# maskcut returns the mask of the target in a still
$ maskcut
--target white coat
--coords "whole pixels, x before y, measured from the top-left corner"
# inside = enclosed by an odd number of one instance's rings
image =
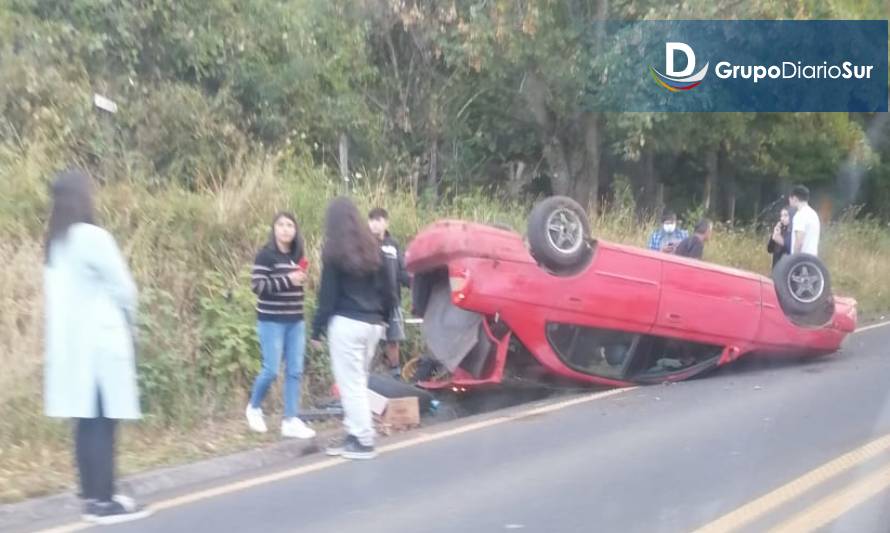
[[[97,399],[101,395],[103,416],[114,419],[138,419],[140,414],[132,332],[137,304],[137,290],[115,240],[106,230],[93,225],[81,223],[70,226],[67,235],[52,242],[49,260],[45,267],[44,286],[46,323],[45,338],[45,414],[50,417],[91,418],[98,416]]]

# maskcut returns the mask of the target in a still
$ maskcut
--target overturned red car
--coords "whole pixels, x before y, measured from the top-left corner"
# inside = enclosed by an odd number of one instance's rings
[[[514,377],[551,377],[611,386],[683,380],[750,354],[777,356],[819,356],[837,351],[846,335],[856,329],[856,300],[832,295],[828,270],[817,257],[800,254],[785,257],[774,269],[773,279],[753,273],[591,238],[586,212],[570,198],[552,197],[537,204],[531,213],[526,238],[510,230],[458,220],[443,220],[423,229],[409,245],[406,255],[407,269],[413,274],[413,313],[424,318],[424,336],[429,356],[448,371],[437,379],[420,383],[424,388],[469,388],[500,383]]]

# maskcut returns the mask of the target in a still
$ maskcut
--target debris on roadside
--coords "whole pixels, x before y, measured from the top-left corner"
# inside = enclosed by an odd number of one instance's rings
[[[393,431],[411,429],[420,425],[420,410],[418,398],[412,397],[388,398],[374,391],[369,389],[368,393],[377,432],[381,435],[390,435]]]

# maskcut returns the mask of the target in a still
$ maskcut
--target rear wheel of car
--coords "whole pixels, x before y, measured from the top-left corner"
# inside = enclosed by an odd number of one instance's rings
[[[786,313],[802,317],[822,317],[831,300],[831,280],[829,272],[824,263],[818,257],[807,254],[794,254],[783,257],[773,270],[773,279],[780,304]]]
[[[567,197],[556,196],[545,199],[534,206],[529,217],[528,226],[528,238],[531,254],[539,263],[557,274],[569,273],[584,265],[590,256],[590,232],[587,214],[577,202]]]

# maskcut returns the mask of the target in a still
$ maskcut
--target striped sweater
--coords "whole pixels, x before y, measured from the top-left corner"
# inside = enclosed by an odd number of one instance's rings
[[[294,285],[287,276],[299,266],[306,268],[307,264],[304,258],[295,259],[271,246],[266,246],[257,255],[252,269],[251,284],[253,292],[257,295],[257,315],[259,320],[263,321],[286,322],[297,322],[303,320],[303,313],[304,291],[302,285]]]

